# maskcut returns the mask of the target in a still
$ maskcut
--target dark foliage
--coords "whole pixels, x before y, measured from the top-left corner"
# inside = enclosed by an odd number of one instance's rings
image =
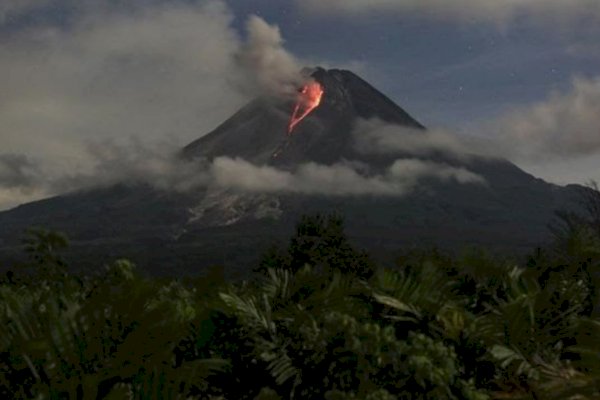
[[[289,246],[285,251],[277,247],[273,247],[268,250],[261,261],[258,270],[263,272],[271,268],[284,268],[295,272],[307,265],[311,266],[319,270],[332,272],[337,271],[349,274],[361,278],[368,279],[375,272],[375,266],[366,252],[358,250],[350,243],[344,231],[344,225],[343,218],[339,215],[325,215],[318,214],[309,216],[303,216],[297,225],[295,235],[291,238]]]
[[[222,269],[214,268],[203,278],[172,280],[143,278],[129,261],[118,260],[94,276],[78,277],[69,274],[58,252],[68,244],[62,235],[40,230],[31,231],[25,243],[35,275],[20,270],[6,276],[0,284],[0,396],[4,398],[95,399],[367,399],[371,400],[414,399],[592,399],[600,397],[600,320],[596,309],[598,285],[595,275],[600,253],[597,233],[590,228],[592,220],[567,218],[553,248],[537,249],[521,264],[474,250],[454,258],[435,250],[413,251],[399,255],[396,268],[379,268],[347,241],[340,216],[314,216],[302,218],[287,249],[274,248],[264,256],[255,278],[234,284],[225,281]]]

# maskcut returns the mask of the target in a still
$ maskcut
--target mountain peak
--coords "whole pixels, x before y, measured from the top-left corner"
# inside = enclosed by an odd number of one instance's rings
[[[351,135],[354,125],[358,120],[376,118],[385,122],[418,129],[425,129],[422,125],[399,106],[386,96],[353,72],[347,70],[316,68],[303,68],[303,73],[310,76],[321,85],[322,94],[316,107],[290,131],[289,124],[297,103],[293,101],[274,98],[260,98],[254,99],[213,131],[186,146],[183,151],[185,156],[191,158],[206,158],[210,159],[221,156],[238,157],[260,164],[295,164],[301,162],[312,161],[329,164],[354,153]]]
[[[377,118],[389,123],[420,129],[425,127],[421,124],[393,101],[355,73],[348,70],[338,69],[334,69],[326,70],[317,66],[311,76],[324,86],[325,90],[325,102],[329,101],[331,103],[342,99],[350,103],[356,116],[365,119]]]

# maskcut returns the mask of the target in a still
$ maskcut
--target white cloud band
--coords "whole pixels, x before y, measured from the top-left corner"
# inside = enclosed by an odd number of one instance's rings
[[[334,196],[403,196],[411,192],[422,179],[433,179],[445,182],[452,181],[462,184],[485,184],[484,178],[468,170],[438,163],[416,159],[398,159],[381,175],[364,175],[360,173],[349,164],[322,165],[314,163],[308,163],[301,165],[293,172],[280,170],[269,166],[256,166],[241,159],[234,159],[222,157],[215,160],[211,168],[211,175],[216,186],[251,192],[276,193],[295,193]]]

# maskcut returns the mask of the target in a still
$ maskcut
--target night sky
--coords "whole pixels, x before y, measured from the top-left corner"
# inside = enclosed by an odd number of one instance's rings
[[[181,146],[209,131],[254,95],[241,81],[253,71],[241,71],[231,60],[248,39],[247,18],[254,14],[279,31],[283,39],[282,50],[298,64],[351,69],[402,106],[425,126],[459,135],[473,135],[519,149],[501,154],[536,176],[560,184],[600,178],[600,0],[466,0],[425,2],[413,0],[335,0],[141,1],[9,0],[0,6],[0,209],[78,186],[74,170],[98,167],[88,160],[110,149],[133,144],[154,149],[158,142]]]

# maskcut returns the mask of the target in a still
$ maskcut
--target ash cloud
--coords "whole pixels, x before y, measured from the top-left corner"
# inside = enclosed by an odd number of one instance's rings
[[[128,12],[108,6],[91,6],[82,5],[67,27],[44,25],[10,33],[9,40],[0,40],[0,110],[2,153],[23,154],[38,168],[27,183],[30,197],[20,188],[0,184],[0,195],[3,208],[54,194],[78,184],[104,183],[105,175],[93,173],[99,162],[90,142],[122,142],[124,138],[137,137],[146,144],[164,140],[179,146],[209,131],[243,104],[248,99],[234,89],[228,80],[238,72],[233,56],[241,46],[241,41],[231,26],[232,16],[222,2],[195,4],[176,2],[159,5],[147,4],[139,7],[132,3]],[[76,175],[87,175],[88,181],[73,175],[73,171],[82,171]],[[12,8],[11,15],[23,11],[27,8]],[[40,7],[43,1],[31,4]]]
[[[243,72],[242,79],[239,84],[242,89],[253,96],[264,93],[269,95],[288,96],[294,94],[304,79],[301,75],[301,65],[292,54],[286,51],[283,46],[284,42],[278,27],[269,24],[258,16],[250,16],[246,22],[247,40],[235,56]]]
[[[0,42],[0,86],[3,92],[0,101],[1,132],[3,149],[9,152],[25,152],[30,156],[47,160],[71,159],[78,161],[85,157],[86,143],[91,139],[118,139],[137,135],[150,142],[167,137],[177,142],[184,143],[211,129],[245,102],[246,98],[234,90],[227,80],[237,72],[232,58],[241,43],[230,25],[232,17],[222,3],[212,2],[196,5],[176,2],[169,5],[145,7],[126,13],[109,10],[82,12],[69,28],[47,26],[14,33],[8,41]]]
[[[21,202],[42,197],[44,196],[45,192],[43,188],[45,181],[42,171],[37,163],[29,157],[23,154],[7,153],[0,153],[0,210],[8,208]]]
[[[137,0],[125,3],[62,0],[57,3],[73,10],[66,26],[57,26],[47,21],[26,29],[11,31],[8,40],[0,40],[0,109],[2,153],[22,155],[31,163],[26,176],[19,176],[11,163],[11,181],[21,179],[23,184],[8,183],[8,171],[0,187],[0,208],[86,186],[114,181],[119,174],[125,179],[144,175],[142,168],[163,169],[163,174],[151,180],[161,183],[162,175],[175,177],[167,171],[184,168],[167,165],[167,156],[155,154],[153,142],[167,141],[174,148],[180,147],[210,131],[257,94],[273,91],[280,83],[291,85],[298,80],[299,70],[295,58],[283,50],[280,30],[255,16],[248,20],[248,37],[244,40],[232,27],[233,15],[223,1],[188,2],[175,0],[170,2]],[[54,4],[44,0],[0,3],[0,19],[16,17]],[[148,148],[135,150],[127,141],[136,138]],[[120,164],[119,156],[128,167],[121,170],[112,167]],[[240,87],[240,82],[251,82],[252,90]]]
[[[24,191],[29,190],[38,183],[36,178],[40,173],[35,163],[23,154],[0,154],[0,188],[17,189]]]

